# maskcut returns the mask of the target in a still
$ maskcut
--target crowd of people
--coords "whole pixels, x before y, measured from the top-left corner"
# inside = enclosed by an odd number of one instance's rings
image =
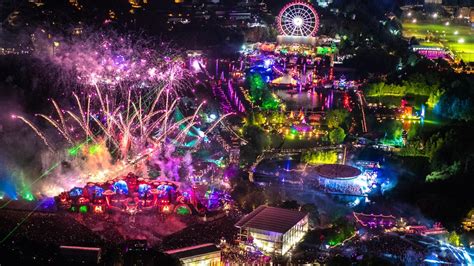
[[[1,254],[0,257],[7,258],[12,258],[20,264],[22,263],[45,264],[60,260],[59,245],[65,245],[95,247],[104,247],[109,246],[110,242],[105,241],[99,236],[70,217],[66,214],[56,213],[49,213],[25,211],[13,210],[1,210],[0,215],[0,235],[5,237],[0,249]]]
[[[247,264],[255,265],[256,264],[267,264],[271,261],[271,257],[265,255],[257,251],[253,252],[244,250],[239,247],[234,245],[235,246],[227,246],[222,249],[221,258],[225,263],[230,263],[242,265]]]
[[[421,246],[394,235],[382,234],[384,235],[377,235],[364,240],[358,239],[345,244],[341,249],[335,252],[341,252],[350,250],[351,254],[348,254],[353,258],[361,258],[361,256],[373,256],[385,258],[393,262],[400,263],[400,264],[421,265],[425,257],[425,249]]]
[[[236,227],[234,226],[237,221],[236,217],[228,216],[223,216],[225,217],[209,222],[195,223],[178,232],[165,237],[160,245],[163,250],[169,250],[187,247],[207,243],[212,243],[219,244],[223,238],[228,243],[233,243],[238,231]]]

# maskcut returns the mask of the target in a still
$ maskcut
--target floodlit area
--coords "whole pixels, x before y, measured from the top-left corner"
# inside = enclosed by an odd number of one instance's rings
[[[403,36],[409,38],[414,37],[418,39],[421,45],[427,46],[444,47],[449,49],[457,56],[461,58],[465,62],[474,62],[474,29],[467,25],[458,25],[451,23],[447,25],[441,22],[437,24],[417,21],[414,24],[412,20],[407,22],[403,23]]]

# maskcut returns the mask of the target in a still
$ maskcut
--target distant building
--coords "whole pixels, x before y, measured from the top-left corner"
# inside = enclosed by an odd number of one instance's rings
[[[228,18],[231,20],[250,20],[252,18],[252,14],[250,12],[240,11],[232,11],[228,13]]]
[[[184,248],[167,251],[163,252],[179,259],[184,266],[197,265],[203,265],[216,266],[221,265],[221,250],[216,245],[211,243],[199,245]]]
[[[301,240],[308,231],[308,214],[300,211],[286,209],[266,206],[262,205],[249,214],[245,216],[234,225],[240,229],[239,238],[241,244],[245,244],[254,245],[263,251],[268,253],[272,253],[284,255],[297,243]]]
[[[455,14],[456,18],[461,19],[469,18],[470,16],[471,9],[468,7],[462,7],[458,9]]]
[[[443,1],[441,0],[424,0],[424,4],[427,5],[425,4],[432,5],[434,4],[441,5]]]
[[[315,5],[325,8],[330,4],[333,3],[333,0],[315,0]]]

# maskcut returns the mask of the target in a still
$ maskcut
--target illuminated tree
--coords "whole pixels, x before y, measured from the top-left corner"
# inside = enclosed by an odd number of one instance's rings
[[[339,144],[343,142],[346,136],[346,134],[342,128],[338,127],[329,132],[329,141],[330,139],[331,144]]]
[[[280,100],[269,90],[267,85],[260,74],[256,73],[249,75],[248,79],[248,83],[250,94],[250,100],[254,103],[262,107],[263,110],[277,110],[280,105]]]
[[[326,117],[327,124],[329,128],[335,128],[340,127],[349,116],[349,112],[347,110],[343,109],[335,109],[327,112]]]
[[[261,75],[257,73],[256,73],[249,75],[248,80],[250,95],[251,101],[255,103],[258,103],[262,101],[263,93],[263,92],[266,88],[266,85]]]
[[[453,245],[455,246],[459,246],[461,245],[460,236],[461,235],[459,235],[454,231],[450,233],[448,237],[448,242]]]
[[[428,107],[433,108],[436,106],[444,93],[444,90],[436,90],[438,91],[431,92],[428,99],[426,103]]]
[[[338,158],[337,153],[337,152],[333,150],[328,150],[330,151],[323,151],[307,152],[302,155],[302,160],[307,163],[314,164],[331,164],[336,163]]]
[[[445,167],[438,171],[434,171],[427,176],[426,179],[427,182],[432,182],[440,180],[444,180],[449,178],[459,173],[461,169],[461,163],[458,161],[453,164],[449,166]]]

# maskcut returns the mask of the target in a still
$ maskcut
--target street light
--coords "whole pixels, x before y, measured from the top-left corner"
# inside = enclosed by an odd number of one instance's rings
[[[412,20],[412,23],[416,23],[417,21],[416,17],[415,19]]]
[[[460,38],[459,40],[458,38],[458,43],[464,43],[465,42],[464,38]]]
[[[438,13],[433,13],[432,17],[436,19],[438,17]]]

